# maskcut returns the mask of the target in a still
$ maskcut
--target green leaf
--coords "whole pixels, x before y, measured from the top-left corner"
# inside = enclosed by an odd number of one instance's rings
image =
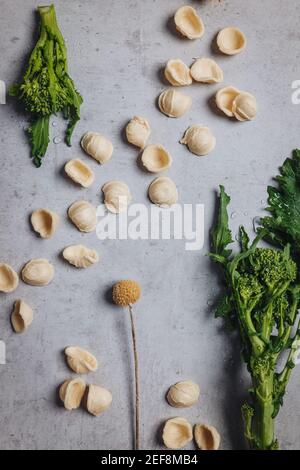
[[[211,254],[214,259],[224,264],[230,256],[232,251],[227,249],[227,246],[233,242],[231,232],[228,225],[228,216],[227,207],[230,202],[230,197],[226,193],[224,188],[221,184],[220,188],[219,211],[216,225],[211,231],[211,240],[212,252]],[[213,255],[216,255],[220,258],[218,259]]]
[[[71,146],[71,138],[77,123],[80,119],[79,108],[73,107],[75,106],[70,106],[65,110],[64,115],[65,119],[69,119],[68,126],[66,132],[66,142],[69,147]]]
[[[232,299],[230,295],[226,295],[219,301],[215,314],[216,318],[227,318],[231,316],[234,310]]]
[[[65,119],[69,120],[68,125],[66,132],[66,142],[68,146],[71,146],[71,138],[77,123],[80,119],[80,108],[83,101],[82,96],[76,90],[74,86],[73,80],[68,76],[65,80],[65,85],[68,89],[69,93],[71,97],[71,102],[72,104],[68,106],[63,109],[63,114]]]
[[[243,252],[247,251],[249,248],[249,237],[243,226],[240,226],[239,231],[239,240],[242,253]]]
[[[34,163],[37,168],[41,166],[42,159],[46,153],[49,142],[49,126],[50,116],[40,116],[33,120],[30,126],[27,131],[32,149],[31,153]]]
[[[300,150],[297,149],[293,151],[292,157],[285,160],[280,170],[280,175],[276,177],[277,187],[268,186],[268,193],[269,195],[268,200],[269,206],[267,209],[271,215],[261,219],[261,225],[267,229],[266,239],[273,244],[283,246],[290,242],[293,252],[300,253]]]
[[[16,85],[18,84],[10,86],[8,92],[9,96],[16,97],[19,95],[20,91],[20,85]]]
[[[229,330],[233,330],[236,329],[237,324],[236,319],[235,308],[233,299],[231,295],[227,294],[222,297],[219,301],[215,312],[215,317],[218,318],[223,318],[225,321],[226,325]]]

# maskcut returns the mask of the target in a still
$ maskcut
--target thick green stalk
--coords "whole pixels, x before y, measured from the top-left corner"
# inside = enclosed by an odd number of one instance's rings
[[[58,26],[55,9],[53,4],[49,6],[43,6],[37,7],[41,18],[41,33],[42,37],[46,31],[48,35],[60,43],[64,45],[64,40],[60,30]]]
[[[269,450],[273,448],[275,443],[274,430],[274,422],[273,415],[274,411],[273,398],[274,374],[273,372],[262,381],[257,382],[254,379],[254,394],[253,398],[254,402],[254,413],[252,419],[252,441],[251,443],[253,448],[261,450]]]

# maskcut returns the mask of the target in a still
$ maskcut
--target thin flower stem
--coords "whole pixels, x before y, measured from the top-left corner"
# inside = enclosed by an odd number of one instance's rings
[[[137,348],[136,341],[136,332],[134,319],[133,314],[132,307],[133,306],[129,305],[129,309],[131,325],[132,339],[134,357],[135,379],[135,450],[140,450],[140,395],[139,374],[139,368]]]

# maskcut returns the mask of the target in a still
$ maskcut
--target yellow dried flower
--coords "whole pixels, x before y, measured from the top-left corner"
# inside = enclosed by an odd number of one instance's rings
[[[136,334],[135,322],[132,308],[132,304],[136,303],[139,299],[141,295],[141,288],[138,282],[131,280],[121,280],[114,285],[113,288],[112,297],[115,304],[124,307],[128,307],[129,316],[130,320],[132,337],[132,342],[134,361],[135,385],[135,443],[134,450],[140,450],[140,395],[139,372],[138,353],[137,349]]]
[[[116,283],[113,287],[113,300],[115,304],[122,306],[128,306],[133,304],[137,302],[141,295],[141,289],[140,285],[136,281],[130,280],[123,280]]]

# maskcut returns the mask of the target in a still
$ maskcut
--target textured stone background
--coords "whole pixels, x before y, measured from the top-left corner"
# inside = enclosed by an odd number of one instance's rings
[[[214,191],[223,182],[232,197],[231,212],[237,212],[231,224],[235,230],[241,222],[251,229],[253,216],[259,215],[266,198],[266,186],[282,161],[299,143],[299,107],[291,104],[291,82],[299,78],[299,23],[300,5],[297,0],[254,0],[191,1],[201,14],[207,31],[202,40],[192,42],[181,38],[174,32],[170,18],[182,0],[56,0],[58,22],[67,41],[71,74],[84,97],[82,119],[76,129],[72,149],[51,142],[43,167],[38,170],[30,163],[24,130],[26,118],[11,100],[0,108],[1,127],[0,134],[0,239],[1,261],[10,262],[18,271],[30,257],[48,257],[56,266],[56,275],[52,284],[45,288],[30,287],[21,283],[17,291],[9,295],[1,295],[0,338],[7,342],[7,364],[0,367],[0,448],[5,449],[127,449],[132,445],[132,366],[130,356],[130,337],[125,314],[110,304],[107,291],[116,280],[129,277],[139,280],[143,288],[143,296],[136,308],[142,383],[143,447],[150,449],[161,449],[157,431],[164,419],[178,415],[187,417],[192,422],[208,422],[220,429],[223,449],[244,448],[239,410],[249,380],[241,363],[237,339],[228,337],[220,322],[214,320],[211,305],[219,291],[218,278],[205,254],[209,244],[200,252],[186,252],[182,241],[99,241],[94,234],[85,235],[78,233],[66,218],[66,208],[77,198],[86,198],[95,204],[101,200],[100,187],[109,179],[123,179],[130,185],[135,202],[147,203],[147,188],[153,177],[140,171],[136,164],[137,152],[123,141],[122,130],[127,120],[136,113],[149,118],[153,131],[150,141],[163,143],[174,157],[174,163],[168,174],[177,182],[182,203],[205,203],[205,235],[213,219]],[[216,115],[209,101],[219,86],[193,85],[187,91],[194,99],[192,110],[179,120],[170,120],[156,110],[156,98],[165,85],[160,70],[167,59],[179,57],[189,64],[198,56],[214,57],[224,70],[225,82],[252,92],[257,98],[260,110],[255,122],[241,124]],[[101,368],[87,380],[109,387],[115,397],[111,409],[96,420],[81,409],[69,414],[57,404],[57,386],[71,374],[64,362],[62,351],[66,346],[76,344],[88,348],[99,358]],[[11,85],[18,78],[35,40],[37,27],[34,9],[38,3],[30,0],[0,0],[0,79]],[[284,448],[297,449],[300,443],[299,375],[296,368],[290,385],[285,405],[278,418],[278,436]],[[198,159],[177,143],[185,129],[194,122],[210,126],[217,139],[216,149],[210,156]],[[200,403],[191,409],[175,411],[166,404],[164,396],[169,384],[185,378],[196,380],[202,386]],[[81,152],[78,141],[86,130],[100,131],[112,139],[115,149],[112,161],[102,167]],[[244,53],[235,57],[216,55],[211,48],[212,40],[219,29],[232,24],[239,26],[247,35],[248,45]],[[102,263],[86,271],[77,271],[63,262],[60,257],[61,248],[80,241],[98,249]],[[30,229],[28,218],[34,208],[47,206],[61,213],[61,225],[55,237],[48,241],[39,240]],[[66,160],[78,155],[96,171],[96,182],[90,190],[80,190],[64,178],[62,169]],[[21,337],[12,333],[9,318],[14,300],[21,296],[34,307],[35,319],[29,331]],[[58,125],[52,128],[52,138],[63,135],[64,126],[61,120],[55,119]]]

